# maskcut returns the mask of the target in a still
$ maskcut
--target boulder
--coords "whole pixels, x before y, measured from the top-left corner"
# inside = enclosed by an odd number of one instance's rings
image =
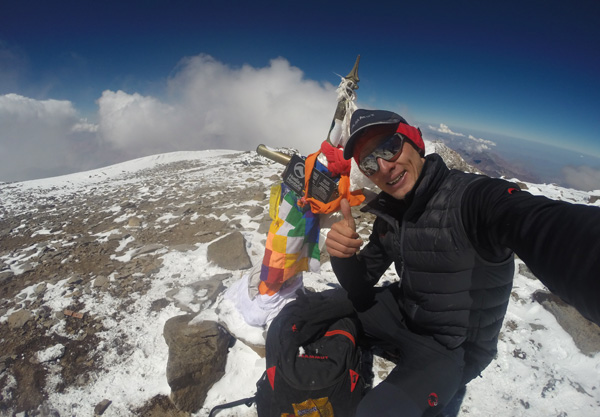
[[[600,326],[599,326],[583,317],[575,308],[567,304],[554,294],[543,291],[537,291],[532,295],[533,299],[539,303],[547,310],[554,315],[558,323],[566,332],[570,334],[579,350],[586,355],[592,357],[600,351]]]
[[[248,212],[248,216],[252,218],[263,214],[264,212],[264,208],[261,206],[254,206],[250,208]]]
[[[177,409],[168,396],[162,395],[159,394],[149,400],[140,408],[136,409],[132,415],[148,417],[190,417],[190,413],[183,411]]]
[[[169,354],[167,366],[167,381],[171,389],[171,399],[178,409],[192,413],[197,412],[202,406],[209,390],[224,374],[228,348],[232,338],[220,325],[211,321],[205,321],[191,325],[189,323],[194,315],[183,315],[171,318],[165,323],[163,335],[169,348]]]
[[[238,230],[210,244],[207,249],[207,254],[208,260],[225,269],[232,270],[248,269],[253,266],[246,250],[246,240]]]
[[[2,285],[11,281],[14,276],[14,273],[10,270],[2,270],[4,271],[0,271],[0,285]]]
[[[217,274],[213,276],[207,280],[198,281],[190,285],[196,294],[203,294],[202,298],[206,298],[212,305],[215,302],[218,295],[222,293],[225,289],[223,282],[226,279],[231,278],[232,274],[228,273],[223,274]]]
[[[133,228],[137,228],[141,227],[142,222],[141,219],[135,216],[128,218],[128,227]]]
[[[29,320],[33,318],[33,314],[29,310],[21,309],[13,313],[9,316],[7,321],[10,329],[14,330],[22,328]]]
[[[136,258],[134,257],[138,256],[151,253],[159,250],[163,248],[163,245],[159,244],[151,244],[135,249],[131,254],[131,258]]]
[[[106,287],[109,283],[109,278],[105,276],[101,275],[100,275],[98,276],[97,276],[93,283],[93,287],[95,288],[99,288]]]
[[[106,410],[110,405],[113,402],[107,399],[104,399],[95,406],[94,411],[95,416],[99,416],[103,415]]]

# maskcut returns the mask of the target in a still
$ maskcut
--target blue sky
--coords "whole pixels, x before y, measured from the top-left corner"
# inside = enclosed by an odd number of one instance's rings
[[[165,116],[182,110],[174,104],[188,89],[183,80],[192,82],[191,69],[214,62],[218,72],[240,79],[248,68],[291,76],[302,90],[319,89],[330,93],[340,80],[335,74],[346,75],[360,53],[358,105],[395,110],[415,123],[443,123],[458,131],[462,127],[564,146],[600,156],[598,129],[600,115],[600,1],[506,1],[502,2],[462,1],[379,2],[197,1],[11,1],[0,1],[0,95],[15,94],[33,106],[53,99],[70,105],[70,115],[98,128],[106,136],[107,101],[112,99],[113,110],[138,99]],[[92,145],[84,143],[91,135],[76,139],[79,147],[106,154],[106,146],[97,141]],[[20,131],[9,110],[16,96],[4,103],[5,120],[11,120],[13,132]],[[5,151],[18,135],[2,138]],[[289,65],[284,69],[272,65],[278,57]],[[202,56],[204,61],[193,66],[189,59]],[[327,120],[333,115],[334,104],[328,103]],[[243,90],[246,99],[260,92]],[[149,150],[162,150],[156,143]],[[311,102],[308,95],[302,107]]]

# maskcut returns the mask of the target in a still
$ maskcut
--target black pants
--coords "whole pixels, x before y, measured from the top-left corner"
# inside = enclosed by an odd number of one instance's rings
[[[460,348],[449,350],[430,337],[416,334],[408,329],[395,298],[389,288],[378,291],[375,297],[375,303],[366,310],[357,312],[366,336],[370,344],[391,352],[398,357],[397,365],[385,380],[369,392],[360,403],[356,417],[389,416],[411,417],[438,416],[464,386],[461,382],[464,365],[464,350]]]

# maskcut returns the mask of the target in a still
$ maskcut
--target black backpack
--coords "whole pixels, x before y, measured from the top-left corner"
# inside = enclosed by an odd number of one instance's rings
[[[255,397],[216,407],[213,411],[235,405],[256,403],[259,417],[303,416],[308,417],[350,417],[354,415],[357,406],[365,392],[365,381],[361,373],[361,355],[357,339],[358,335],[356,321],[352,317],[353,307],[342,292],[333,290],[320,293],[299,293],[298,298],[285,306],[271,324],[268,331],[266,341],[266,370],[257,383],[257,392]]]

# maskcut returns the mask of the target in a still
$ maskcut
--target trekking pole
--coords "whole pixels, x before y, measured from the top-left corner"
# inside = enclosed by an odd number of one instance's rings
[[[250,397],[228,403],[220,405],[215,406],[211,411],[209,414],[209,417],[214,417],[218,411],[222,410],[223,409],[231,408],[244,404],[248,407],[251,407],[254,403],[256,399],[256,397]]]

